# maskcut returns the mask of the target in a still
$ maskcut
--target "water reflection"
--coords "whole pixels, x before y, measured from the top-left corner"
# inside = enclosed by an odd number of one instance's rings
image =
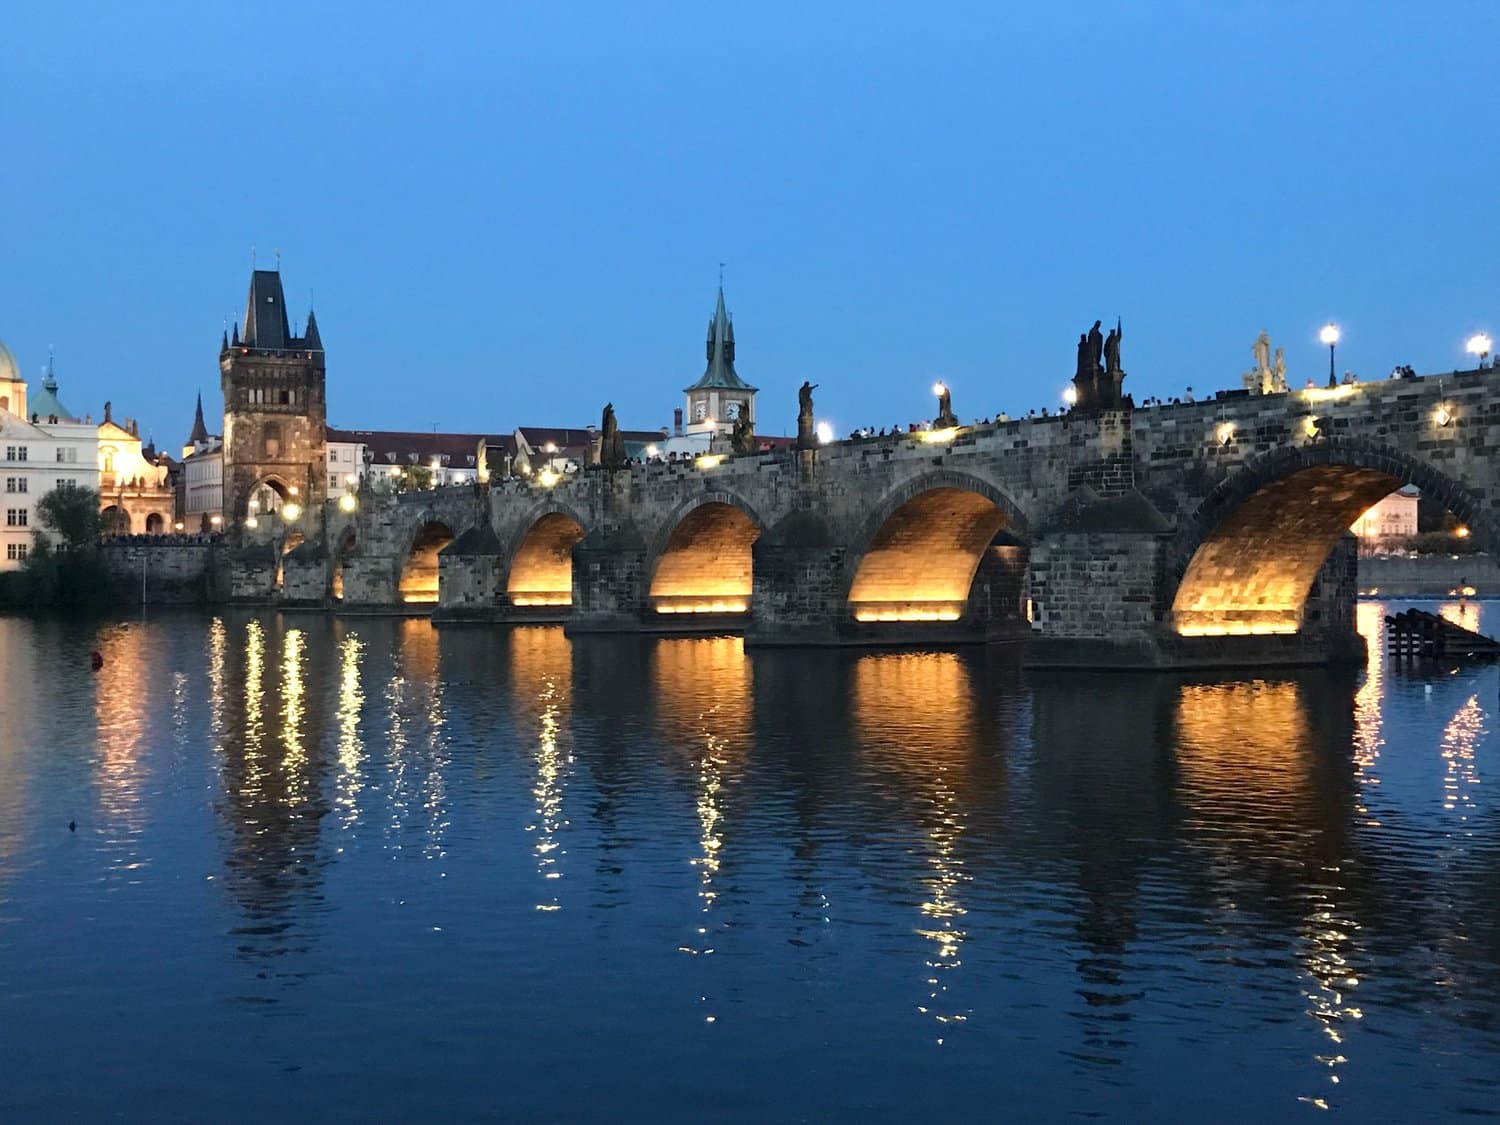
[[[973,1012],[952,994],[965,943],[963,889],[970,882],[962,847],[967,817],[966,787],[976,740],[974,705],[968,667],[955,653],[865,654],[855,664],[852,688],[853,712],[860,744],[880,769],[900,774],[902,787],[910,790],[917,805],[926,871],[920,878],[920,922],[914,931],[929,943],[925,975],[926,997],[917,1010],[940,1024],[939,1044],[944,1043],[948,1025],[966,1022]]]
[[[740,638],[723,636],[657,641],[651,652],[651,680],[667,745],[674,756],[686,755],[686,767],[692,777],[697,830],[696,853],[687,860],[698,874],[699,915],[692,938],[678,946],[681,952],[698,955],[714,954],[716,946],[715,932],[727,923],[714,919],[720,893],[718,885],[723,859],[726,787],[728,775],[738,773],[749,721],[750,669]]]
[[[361,683],[361,668],[364,646],[357,633],[347,632],[339,642],[339,682],[337,703],[338,737],[338,775],[335,801],[341,812],[341,826],[347,830],[359,822],[359,798],[364,786],[364,747],[360,732],[361,715],[364,704],[364,694]]]
[[[526,831],[536,834],[533,849],[542,886],[536,909],[547,913],[561,909],[560,882],[565,874],[564,832],[570,824],[565,813],[564,799],[574,757],[562,740],[567,738],[563,729],[571,690],[570,644],[558,628],[520,628],[511,631],[510,640],[512,675],[518,710],[523,715],[535,714],[536,731],[531,791],[535,814]]]
[[[720,1092],[743,1075],[762,1092],[761,1117],[827,1116],[880,1099],[897,1117],[919,1117],[935,1088],[965,1117],[989,1113],[1000,1082],[1021,1116],[1138,1115],[1182,1097],[1183,1074],[1246,1118],[1271,1118],[1297,1100],[1363,1117],[1421,1118],[1492,1107],[1500,1034],[1499,824],[1482,799],[1497,671],[1387,665],[1376,642],[1364,671],[1227,677],[1031,675],[1006,653],[744,652],[738,639],[565,638],[559,629],[437,631],[426,621],[225,614],[115,627],[34,645],[38,672],[0,643],[0,668],[34,694],[23,701],[0,675],[0,701],[17,737],[0,745],[0,949],[29,979],[0,989],[0,1022],[35,1028],[52,999],[88,980],[94,1011],[130,1013],[150,1033],[147,1051],[112,1024],[88,1044],[160,1092],[178,1080],[203,1099],[211,1084],[179,1061],[206,1040],[236,1095],[259,1089],[266,1069],[406,1043],[382,1073],[314,1101],[359,1116],[401,1115],[413,1073],[444,1074],[504,1097],[532,1088],[531,1116],[584,1116],[592,1104],[550,1080],[559,1045],[590,1044],[571,1061],[590,1096],[643,1083],[640,1061],[591,1047],[636,1040],[665,1085]],[[129,879],[131,913],[109,938],[128,972],[101,972],[94,928]],[[451,1046],[520,1027],[503,1079]],[[101,829],[72,837],[66,820],[93,802]],[[788,1082],[787,1059],[817,1059],[818,1082]],[[97,645],[107,658],[98,677],[65,671]],[[1378,633],[1383,605],[1360,609],[1360,627]],[[683,1016],[719,1025],[683,1035]],[[35,1080],[19,1067],[7,1088]]]

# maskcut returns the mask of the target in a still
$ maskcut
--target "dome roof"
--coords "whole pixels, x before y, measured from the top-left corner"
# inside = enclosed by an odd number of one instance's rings
[[[0,381],[23,381],[20,368],[12,353],[8,349],[2,341],[0,341]]]

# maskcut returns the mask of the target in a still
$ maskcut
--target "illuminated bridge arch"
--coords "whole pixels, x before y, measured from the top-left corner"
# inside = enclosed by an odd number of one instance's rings
[[[585,535],[584,519],[573,509],[558,503],[550,503],[527,515],[520,523],[521,530],[509,565],[506,589],[512,604],[518,606],[568,606],[572,604],[572,550]]]
[[[398,585],[398,594],[400,602],[414,604],[436,604],[438,597],[439,565],[438,553],[454,539],[454,533],[448,523],[428,511],[418,520],[403,559]]]
[[[658,614],[697,613],[747,613],[752,591],[752,546],[765,525],[757,512],[739,496],[723,490],[697,494],[674,509],[655,538],[649,557],[652,561],[648,600],[652,611]]]
[[[975,574],[986,552],[1003,528],[1025,535],[1025,518],[1009,496],[984,478],[948,469],[926,473],[887,493],[851,540],[858,551],[846,599],[851,613],[860,621],[958,620],[964,615]]]
[[[1281,449],[1249,463],[1214,490],[1179,530],[1171,563],[1178,581],[1171,603],[1171,624],[1181,633],[1291,633],[1300,630],[1304,606],[1316,576],[1342,535],[1364,511],[1398,488],[1412,484],[1470,526],[1479,543],[1490,549],[1500,546],[1493,525],[1472,493],[1453,479],[1398,450],[1361,439],[1335,438],[1300,447]]]

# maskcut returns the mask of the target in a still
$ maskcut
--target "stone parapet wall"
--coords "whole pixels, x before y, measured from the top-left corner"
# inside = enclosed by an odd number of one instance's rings
[[[132,601],[144,599],[145,604],[158,605],[204,604],[225,600],[229,595],[229,578],[224,551],[218,544],[200,541],[135,541],[116,539],[104,541],[100,549],[109,572],[118,580],[122,594]]]

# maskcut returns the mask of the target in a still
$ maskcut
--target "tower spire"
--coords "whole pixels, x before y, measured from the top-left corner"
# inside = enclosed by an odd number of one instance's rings
[[[201,395],[201,390],[197,396],[194,421],[192,431],[189,438],[189,445],[195,445],[207,441],[208,435],[203,415]]]

